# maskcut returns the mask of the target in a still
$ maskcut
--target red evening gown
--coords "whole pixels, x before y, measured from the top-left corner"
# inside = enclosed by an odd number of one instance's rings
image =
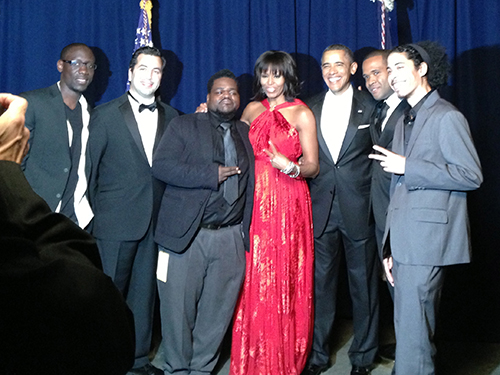
[[[287,375],[300,374],[304,367],[312,342],[313,304],[313,235],[310,194],[305,180],[301,177],[293,179],[272,166],[263,148],[269,148],[268,140],[272,140],[277,150],[296,163],[302,152],[298,132],[286,120],[278,110],[286,107],[305,104],[299,100],[284,103],[271,110],[266,98],[262,103],[267,109],[252,122],[249,135],[255,153],[255,182],[254,205],[250,235],[250,251],[247,256],[245,281],[236,307],[232,339],[230,374],[235,375]]]

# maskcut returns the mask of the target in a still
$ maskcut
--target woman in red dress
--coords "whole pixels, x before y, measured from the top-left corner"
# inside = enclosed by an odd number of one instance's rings
[[[235,375],[264,374],[281,375],[300,374],[304,366],[311,346],[313,315],[313,235],[309,189],[304,178],[315,177],[319,171],[315,118],[309,108],[301,101],[296,98],[300,87],[294,60],[288,53],[280,51],[267,51],[258,58],[254,70],[254,100],[245,109],[241,119],[251,126],[249,135],[255,154],[255,180],[254,207],[250,232],[251,249],[247,256],[245,279],[236,310],[233,329],[230,374]]]

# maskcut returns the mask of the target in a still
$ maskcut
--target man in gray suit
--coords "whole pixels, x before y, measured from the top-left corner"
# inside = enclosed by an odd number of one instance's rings
[[[315,308],[313,346],[304,375],[317,375],[329,367],[330,349],[330,335],[335,317],[339,269],[343,251],[346,260],[350,293],[353,303],[353,319],[354,339],[348,353],[352,364],[352,375],[368,375],[377,352],[378,340],[378,293],[377,254],[373,220],[370,208],[370,190],[371,162],[368,158],[372,145],[369,128],[370,116],[374,107],[374,101],[368,93],[352,89],[350,78],[358,69],[350,48],[336,43],[326,48],[322,57],[322,73],[329,90],[313,98],[307,103],[316,117],[319,151],[320,172],[318,176],[309,182],[312,204],[315,244]]]
[[[470,259],[470,244],[467,209],[466,192],[478,188],[483,180],[479,159],[474,146],[466,119],[455,107],[441,98],[436,89],[446,83],[449,66],[444,48],[432,42],[422,42],[398,47],[388,56],[389,83],[398,96],[406,98],[411,108],[396,126],[392,152],[378,146],[373,148],[382,154],[371,154],[371,158],[378,160],[386,172],[393,173],[391,185],[391,196],[384,239],[384,266],[388,280],[394,285],[396,348],[395,374],[427,375],[436,373],[434,359],[436,350],[433,342],[436,320],[446,267],[453,264],[468,263]]]
[[[60,74],[60,81],[49,87],[27,92],[21,94],[29,103],[26,115],[26,126],[30,131],[29,150],[22,164],[25,175],[33,190],[45,200],[52,211],[63,213],[84,229],[89,224],[93,216],[87,197],[86,157],[85,152],[89,133],[88,128],[90,113],[89,105],[82,94],[92,81],[96,67],[93,51],[83,43],[73,43],[63,48],[56,66]]]
[[[130,91],[108,103],[98,106],[93,113],[90,125],[89,152],[92,166],[89,187],[89,195],[95,215],[92,233],[96,238],[102,260],[104,272],[110,276],[124,296],[134,315],[136,334],[136,353],[134,367],[130,374],[146,375],[162,373],[149,363],[148,355],[151,343],[153,316],[156,288],[155,275],[157,256],[157,246],[152,238],[164,185],[153,177],[151,167],[153,155],[171,119],[177,116],[177,112],[171,107],[155,99],[155,93],[160,84],[165,61],[157,47],[141,47],[134,52],[129,65]]]

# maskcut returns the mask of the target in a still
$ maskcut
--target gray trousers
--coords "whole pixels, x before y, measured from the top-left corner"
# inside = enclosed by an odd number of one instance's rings
[[[160,246],[160,257],[165,256],[161,251],[168,253],[168,269],[165,282],[160,280],[166,276],[158,274],[157,284],[159,293],[162,331],[162,367],[166,374],[189,374],[193,375],[210,374],[217,363],[223,338],[230,324],[244,276],[245,266],[245,253],[240,226],[234,226],[216,230],[200,229],[189,248],[182,254],[174,253]]]
[[[396,350],[395,373],[403,375],[407,374],[416,375],[435,375],[435,366],[434,359],[436,352],[434,341],[437,315],[445,273],[443,267],[415,265],[406,265],[394,261],[393,272],[395,286],[394,305],[395,303],[394,318],[396,337]]]

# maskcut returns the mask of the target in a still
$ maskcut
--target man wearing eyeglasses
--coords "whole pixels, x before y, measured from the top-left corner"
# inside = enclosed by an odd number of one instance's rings
[[[69,217],[82,228],[86,228],[92,219],[93,214],[86,196],[87,188],[85,153],[88,136],[88,128],[90,107],[82,94],[92,81],[96,67],[94,54],[89,47],[81,43],[73,43],[63,48],[56,66],[60,74],[60,81],[49,87],[23,93],[20,95],[28,100],[28,109],[26,113],[26,126],[30,131],[29,150],[21,165],[26,177],[35,192],[47,202],[52,211],[59,212]]]

